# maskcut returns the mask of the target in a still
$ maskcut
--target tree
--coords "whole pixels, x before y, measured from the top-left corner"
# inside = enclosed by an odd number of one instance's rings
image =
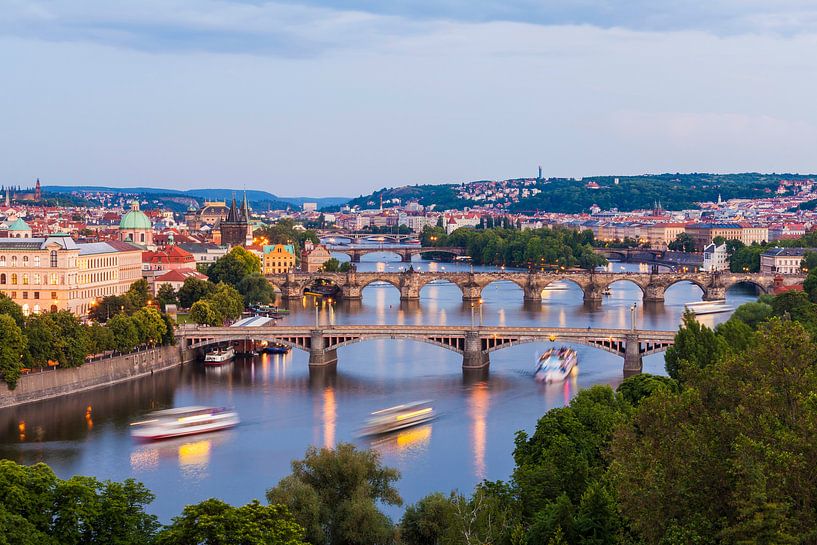
[[[159,311],[152,307],[146,307],[137,311],[132,315],[131,319],[136,327],[139,339],[139,344],[146,344],[153,346],[161,342],[164,336],[167,331],[167,327]]]
[[[717,360],[725,349],[725,342],[709,328],[699,323],[693,313],[687,310],[683,315],[681,327],[675,337],[674,345],[667,350],[665,357],[665,365],[669,376],[677,380],[682,377],[682,369],[686,367],[706,368]]]
[[[812,461],[817,451],[817,413],[812,402],[817,385],[817,347],[803,325],[775,318],[760,326],[757,341],[741,354],[730,354],[707,368],[706,372],[692,375],[680,393],[660,392],[643,400],[630,421],[617,430],[612,443],[610,473],[621,512],[626,514],[633,532],[647,545],[670,543],[805,543],[814,535],[817,499],[812,492],[817,484]]]
[[[801,269],[806,272],[809,272],[817,268],[817,252],[809,251],[805,251],[803,259],[801,262]]]
[[[327,272],[339,272],[341,268],[342,264],[338,259],[334,258],[329,258],[321,267],[322,271]]]
[[[27,341],[20,328],[12,316],[5,314],[0,314],[0,347],[0,374],[2,374],[3,380],[13,389],[16,385],[21,373],[22,365],[22,357],[27,347]]]
[[[817,303],[817,267],[809,267],[809,271],[803,285],[804,290],[808,296],[811,301]]]
[[[275,301],[275,291],[273,287],[266,278],[259,273],[254,273],[244,277],[237,286],[237,289],[244,299],[244,305],[249,306],[257,303],[270,304]]]
[[[789,291],[776,296],[771,302],[772,310],[774,315],[782,318],[788,318],[801,323],[809,330],[814,331],[817,327],[817,306],[809,300],[808,295],[803,292],[795,291]]]
[[[763,322],[769,319],[773,314],[773,310],[770,304],[759,302],[749,302],[741,305],[737,308],[730,319],[739,320],[747,324],[750,328],[755,329]]]
[[[180,516],[174,518],[172,523],[161,532],[156,541],[156,545],[306,545],[303,541],[304,530],[294,520],[285,507],[278,505],[262,505],[256,500],[237,508],[216,499],[209,499],[197,504],[186,506]]]
[[[673,251],[686,252],[695,252],[695,243],[693,238],[689,234],[685,233],[679,233],[673,241],[668,244],[668,249]]]
[[[111,317],[121,312],[131,315],[136,308],[133,304],[131,298],[125,295],[121,296],[107,296],[100,300],[98,304],[94,304],[89,311],[89,318],[100,323],[105,323]]]
[[[623,525],[618,512],[617,504],[612,495],[598,480],[588,486],[581,498],[578,511],[575,518],[575,528],[581,543],[592,545],[614,545],[618,543],[619,528]]]
[[[49,361],[58,359],[57,348],[57,327],[49,312],[37,315],[32,315],[27,318],[25,331],[28,341],[25,357],[26,366],[31,367],[43,367],[47,366]]]
[[[90,353],[98,354],[107,351],[115,349],[116,346],[114,336],[112,332],[109,328],[98,323],[93,323],[88,330],[92,348]]]
[[[23,543],[55,545],[150,545],[158,527],[156,517],[145,512],[145,508],[155,497],[142,485],[130,478],[122,482],[100,481],[91,477],[76,476],[66,480],[58,479],[48,466],[40,463],[30,466],[19,465],[9,460],[0,460],[0,539],[4,543]],[[24,535],[26,540],[16,539]]]
[[[760,255],[766,250],[766,246],[754,243],[749,246],[744,246],[736,249],[730,258],[730,272],[759,272],[760,268]]]
[[[190,318],[194,323],[202,325],[215,326],[219,325],[220,322],[218,313],[213,308],[207,300],[201,300],[194,303],[190,309]]]
[[[21,307],[15,303],[8,297],[4,294],[0,292],[0,315],[7,315],[12,317],[20,328],[24,326],[24,318]]]
[[[340,544],[377,545],[391,541],[394,530],[390,521],[377,507],[377,502],[392,505],[399,505],[403,502],[393,484],[399,477],[397,470],[382,466],[377,451],[360,451],[350,443],[340,443],[333,449],[309,447],[304,459],[292,461],[292,473],[266,492],[269,503],[286,505],[293,514],[297,522],[306,529],[306,540],[313,545],[336,545]]]
[[[715,333],[724,340],[727,347],[734,352],[741,352],[747,349],[754,340],[754,332],[751,327],[741,320],[731,317],[729,321],[719,324],[715,329]]]
[[[132,351],[139,344],[139,333],[136,326],[131,318],[123,312],[114,316],[107,322],[107,326],[113,335],[115,349],[120,352],[125,353]]]
[[[676,392],[680,390],[679,384],[672,378],[644,373],[625,378],[616,390],[621,397],[635,407],[645,398],[658,391],[665,391]]]
[[[49,317],[55,328],[55,340],[54,344],[55,358],[62,367],[77,367],[83,364],[87,355],[92,352],[92,344],[88,329],[74,314],[66,310],[49,313]]]
[[[260,273],[261,269],[260,260],[257,256],[240,246],[235,246],[230,251],[208,267],[207,275],[212,282],[216,284],[223,282],[236,287],[243,278],[254,273]]]
[[[223,282],[217,285],[215,291],[207,296],[206,300],[219,317],[220,322],[239,319],[244,309],[244,300],[240,293],[234,288]]]
[[[194,303],[206,297],[215,290],[215,284],[206,280],[191,277],[186,279],[178,292],[179,303],[181,307],[187,309],[191,308]]]
[[[156,299],[162,311],[166,311],[167,305],[178,304],[178,296],[171,284],[165,283],[158,287],[156,295]]]
[[[440,493],[434,493],[423,498],[413,505],[408,506],[400,522],[400,542],[406,545],[440,545],[448,532],[451,522],[455,515],[455,507],[451,499]]]
[[[126,293],[125,296],[131,303],[134,309],[140,309],[146,306],[148,301],[150,300],[150,289],[146,280],[143,278],[134,282]]]

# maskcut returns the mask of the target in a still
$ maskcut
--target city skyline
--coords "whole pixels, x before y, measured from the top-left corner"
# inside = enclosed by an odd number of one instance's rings
[[[52,185],[166,186],[178,189],[235,185],[285,195],[362,195],[380,187],[530,176],[541,163],[547,176],[629,175],[650,172],[817,172],[812,150],[817,141],[817,116],[810,107],[817,43],[813,25],[817,11],[805,2],[788,2],[774,7],[717,2],[705,6],[637,4],[613,10],[594,2],[577,9],[564,2],[541,7],[525,2],[498,5],[486,2],[379,5],[371,2],[178,2],[172,6],[144,3],[113,6],[101,3],[31,2],[10,5],[0,20],[0,60],[12,76],[0,91],[7,105],[0,144],[8,152],[2,175],[12,185],[39,177]]]

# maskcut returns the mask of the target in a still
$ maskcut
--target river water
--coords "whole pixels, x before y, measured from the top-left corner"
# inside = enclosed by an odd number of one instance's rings
[[[0,411],[0,456],[22,463],[47,462],[63,479],[75,474],[118,480],[133,476],[158,495],[150,510],[166,522],[188,504],[214,496],[237,505],[264,496],[264,491],[290,472],[290,460],[301,457],[308,445],[329,446],[345,440],[381,451],[384,462],[402,471],[398,487],[405,501],[412,502],[433,491],[470,490],[482,479],[507,479],[513,468],[512,454],[516,430],[534,430],[537,419],[549,409],[566,404],[579,389],[598,384],[617,385],[622,379],[623,358],[578,344],[579,372],[564,384],[540,385],[531,380],[534,359],[546,346],[529,344],[492,352],[489,376],[463,376],[460,355],[432,345],[410,341],[380,340],[359,343],[339,349],[336,373],[309,371],[304,351],[242,359],[220,369],[206,369],[199,363],[107,388]],[[400,304],[398,290],[388,285],[371,285],[364,289],[362,302],[320,307],[319,322],[374,324],[388,323],[446,324],[547,325],[565,327],[629,327],[631,303],[638,302],[637,327],[645,329],[676,329],[686,302],[701,300],[701,289],[683,282],[667,290],[665,303],[642,305],[640,288],[626,281],[612,285],[612,293],[598,306],[584,304],[580,288],[567,282],[563,290],[546,291],[542,304],[524,304],[522,290],[510,282],[497,282],[484,289],[481,310],[462,303],[459,288],[447,283],[426,285],[418,303]],[[129,424],[149,410],[194,404],[236,407],[243,423],[231,431],[151,444],[136,443],[129,437]],[[356,431],[371,411],[409,401],[431,399],[441,416],[436,421],[371,442],[356,438]],[[310,324],[316,320],[311,300],[290,302],[289,323]],[[402,264],[382,261],[389,257],[370,253],[357,270],[397,270]],[[757,297],[750,288],[738,286],[730,290],[726,298],[733,307]],[[467,265],[414,261],[415,269],[466,270]],[[644,372],[663,373],[663,354],[644,358]],[[704,315],[701,321],[711,326],[729,315]],[[639,270],[639,264],[610,264],[613,269]],[[389,508],[388,513],[398,519],[403,509]]]

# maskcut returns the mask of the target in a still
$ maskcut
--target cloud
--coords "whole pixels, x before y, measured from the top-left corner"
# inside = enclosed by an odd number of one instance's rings
[[[433,33],[443,24],[509,22],[546,26],[591,26],[604,29],[618,28],[636,31],[698,31],[722,35],[771,33],[788,36],[813,31],[817,22],[817,7],[812,0],[778,0],[773,2],[756,0],[678,0],[674,1],[634,0],[615,2],[611,0],[397,0],[304,0],[288,2],[255,0],[134,0],[119,2],[100,0],[7,0],[0,14],[0,35],[55,41],[86,41],[153,52],[176,51],[198,51],[290,56],[309,56],[345,48],[364,48],[405,36]]]

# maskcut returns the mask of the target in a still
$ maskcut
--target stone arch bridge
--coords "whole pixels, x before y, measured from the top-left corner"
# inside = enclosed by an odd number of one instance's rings
[[[337,364],[337,349],[354,343],[377,339],[411,340],[432,344],[463,355],[463,369],[487,369],[490,362],[490,352],[530,342],[557,342],[582,344],[610,352],[624,358],[624,376],[641,373],[643,356],[664,351],[674,343],[675,332],[626,329],[556,328],[544,327],[482,326],[474,329],[466,326],[414,325],[384,325],[298,326],[228,327],[181,326],[176,333],[182,347],[188,349],[201,349],[215,344],[254,341],[264,341],[280,343],[308,352],[310,366],[324,366]]]
[[[340,296],[346,299],[361,299],[363,288],[372,283],[379,282],[390,284],[399,290],[401,300],[417,300],[423,287],[433,282],[451,282],[461,289],[464,302],[480,300],[483,289],[494,281],[511,281],[523,289],[525,301],[542,301],[542,289],[555,281],[570,281],[582,289],[585,301],[601,301],[605,290],[614,282],[625,281],[632,282],[642,290],[644,302],[663,302],[666,289],[679,282],[690,282],[701,288],[704,300],[717,300],[725,298],[727,290],[736,284],[745,283],[753,285],[762,293],[771,293],[777,284],[791,285],[803,282],[803,275],[777,276],[771,274],[753,273],[668,272],[664,273],[638,273],[578,272],[568,271],[557,273],[499,272],[418,272],[410,270],[405,272],[362,272],[350,271],[346,273],[294,273],[267,275],[268,280],[281,291],[284,298],[297,299],[302,297],[305,289],[318,279],[324,279],[333,283],[340,289]]]
[[[361,257],[365,254],[386,252],[398,255],[403,262],[410,262],[413,256],[431,253],[441,253],[459,256],[465,254],[465,249],[458,247],[427,247],[407,245],[382,245],[362,246],[334,245],[327,245],[329,252],[347,254],[350,258],[351,262],[356,263],[361,261]]]

